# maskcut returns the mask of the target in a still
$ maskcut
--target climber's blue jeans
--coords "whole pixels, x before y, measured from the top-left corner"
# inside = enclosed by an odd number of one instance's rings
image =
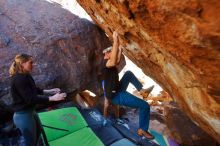
[[[150,117],[150,108],[149,104],[145,101],[133,95],[126,91],[129,83],[133,84],[138,91],[140,91],[141,90],[143,86],[140,82],[131,71],[127,71],[124,75],[120,81],[120,87],[119,91],[115,93],[113,99],[112,98],[112,103],[115,104],[126,106],[139,109],[139,128],[146,131],[148,130]]]

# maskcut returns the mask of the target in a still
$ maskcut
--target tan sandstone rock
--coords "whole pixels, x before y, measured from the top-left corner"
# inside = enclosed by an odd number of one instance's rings
[[[126,48],[122,51],[148,75],[154,79],[158,83],[171,95],[188,116],[198,125],[213,137],[220,143],[220,26],[220,15],[219,11],[220,7],[220,0],[181,0],[177,1],[171,0],[120,0],[116,1],[112,0],[107,1],[101,0],[77,0],[80,4],[88,13],[97,24],[111,37],[114,30],[119,31],[120,40]]]

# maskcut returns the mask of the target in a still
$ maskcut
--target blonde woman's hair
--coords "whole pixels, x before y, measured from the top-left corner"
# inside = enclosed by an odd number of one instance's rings
[[[9,72],[10,76],[12,76],[16,74],[17,73],[23,73],[22,67],[21,64],[26,62],[30,60],[32,57],[31,55],[25,54],[20,54],[16,55],[10,67]]]

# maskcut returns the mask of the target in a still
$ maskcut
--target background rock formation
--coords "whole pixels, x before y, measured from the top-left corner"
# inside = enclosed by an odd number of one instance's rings
[[[180,110],[176,104],[171,103],[169,104],[164,105],[164,119],[166,125],[169,130],[170,133],[170,131],[172,132],[171,137],[172,137],[182,145],[191,146],[217,146],[216,141],[210,136],[195,124],[190,120],[188,116]]]
[[[95,0],[88,1],[86,0],[77,0],[99,26],[110,36],[115,29],[120,33],[120,39],[126,48],[122,51],[147,74],[163,87],[178,103],[181,108],[187,113],[193,121],[213,137],[220,143],[220,73],[220,31],[219,27],[220,21],[220,15],[219,11],[220,5],[220,1],[216,0],[183,0],[179,1],[167,0],[134,0],[130,1],[126,0],[111,1]]]
[[[32,55],[34,59],[34,70],[33,75],[37,84],[42,88],[59,87],[64,91],[69,93],[78,90],[89,89],[95,93],[99,92],[101,83],[98,79],[103,59],[102,50],[110,45],[110,42],[104,33],[96,26],[87,20],[79,18],[63,8],[59,5],[45,1],[37,1],[33,0],[27,1],[9,0],[0,0],[0,71],[0,96],[1,100],[8,101],[9,85],[10,80],[8,71],[9,67],[13,60],[14,56],[18,53],[27,53]]]

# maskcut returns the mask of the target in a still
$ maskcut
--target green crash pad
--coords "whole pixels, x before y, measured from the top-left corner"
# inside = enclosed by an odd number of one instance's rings
[[[86,122],[80,113],[77,108],[73,107],[68,107],[70,108],[64,108],[47,112],[38,113],[40,120],[45,132],[48,142],[62,137],[66,135],[70,134],[87,126],[87,124]]]
[[[50,142],[49,143],[50,146],[104,146],[104,145],[99,139],[93,132],[90,128],[86,127],[82,129],[70,134],[58,139],[54,140]]]

